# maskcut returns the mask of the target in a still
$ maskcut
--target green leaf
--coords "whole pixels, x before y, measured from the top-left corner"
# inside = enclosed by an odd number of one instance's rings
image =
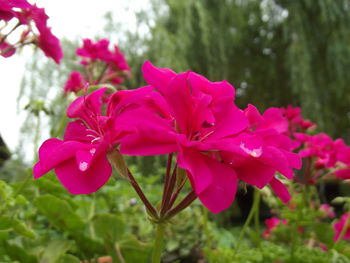
[[[128,235],[120,245],[122,255],[125,260],[125,262],[129,262],[146,263],[150,262],[150,258],[152,249],[152,246],[139,242],[134,236]]]
[[[76,257],[72,255],[66,254],[67,255],[62,255],[57,261],[56,263],[80,263],[80,260]]]
[[[51,195],[42,195],[35,199],[34,203],[41,213],[45,215],[54,226],[60,229],[65,230],[70,232],[74,232],[83,229],[85,224],[79,215],[74,212],[74,211],[67,201],[63,200]]]
[[[122,240],[125,233],[126,227],[124,222],[119,216],[112,214],[107,213],[105,214],[100,214],[95,216],[93,220],[93,221],[97,235],[107,242],[111,245],[112,245],[117,242]]]
[[[53,240],[49,242],[49,243],[46,247],[42,256],[40,260],[40,263],[56,263],[59,258],[67,252],[69,248],[73,245],[73,242],[68,240],[56,239],[58,240]]]
[[[21,221],[17,219],[14,219],[13,222],[13,227],[14,231],[23,236],[26,237],[33,239],[37,238],[36,237],[36,233],[29,228],[26,224]]]
[[[33,255],[29,254],[26,250],[16,244],[13,244],[5,242],[4,244],[4,248],[6,252],[10,259],[15,261],[16,260],[20,262],[31,263],[38,263],[38,262],[37,258]]]

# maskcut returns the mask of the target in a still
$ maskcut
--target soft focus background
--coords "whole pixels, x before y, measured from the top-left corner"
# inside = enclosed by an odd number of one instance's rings
[[[37,6],[45,8],[54,34],[61,38],[65,58],[58,66],[39,51],[26,46],[21,53],[6,59],[0,58],[1,85],[0,106],[1,115],[0,128],[0,202],[6,205],[0,206],[0,258],[4,250],[14,262],[66,263],[89,262],[112,253],[123,253],[119,263],[148,262],[153,236],[152,226],[148,222],[142,205],[126,180],[112,180],[96,194],[81,196],[72,196],[60,185],[52,172],[39,180],[32,180],[31,167],[37,159],[37,149],[43,141],[50,137],[61,137],[55,132],[68,121],[62,114],[73,97],[63,97],[63,88],[70,72],[80,66],[75,51],[84,38],[99,39],[106,38],[121,48],[132,70],[132,77],[122,84],[131,89],[145,85],[140,69],[144,61],[149,60],[158,67],[168,67],[178,72],[191,70],[206,76],[210,81],[228,80],[236,89],[236,103],[241,109],[252,103],[263,112],[267,107],[291,105],[301,107],[305,118],[317,123],[319,132],[325,132],[334,138],[342,138],[350,144],[350,0],[344,0],[199,0],[101,0],[95,1],[73,0],[36,0]],[[164,262],[201,263],[210,262],[231,263],[240,229],[249,212],[253,198],[252,189],[242,188],[232,208],[219,215],[208,215],[208,211],[197,203],[176,219],[167,234]],[[283,206],[268,191],[260,208],[260,217],[256,219],[256,233],[247,229],[247,239],[243,241],[237,262],[341,263],[350,261],[348,242],[326,254],[316,238],[308,236],[298,228],[288,229],[283,225],[275,240],[261,242],[262,220],[272,216],[271,208],[278,209],[291,223],[301,218],[316,236],[321,233],[322,244],[333,244],[333,233],[330,227],[332,220],[313,225],[319,214],[311,214],[301,197],[296,197],[295,203],[300,206],[297,214]],[[153,203],[158,202],[165,158],[132,158],[128,160],[133,171]],[[330,189],[331,195],[323,198],[328,201],[336,196],[349,194],[348,186],[333,184]],[[6,210],[15,225],[10,233],[1,213]],[[335,206],[338,217],[343,211],[342,205]],[[291,234],[301,233],[291,245]],[[296,253],[289,258],[291,246]]]

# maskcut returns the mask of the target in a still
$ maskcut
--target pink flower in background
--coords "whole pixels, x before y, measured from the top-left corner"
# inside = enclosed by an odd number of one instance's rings
[[[52,58],[58,65],[63,57],[62,47],[61,49],[59,38],[52,34],[51,29],[47,24],[48,16],[43,8],[39,8],[35,5],[30,5],[27,1],[23,0],[7,0],[9,1],[0,0],[0,20],[2,19],[8,21],[16,17],[19,21],[19,25],[23,25],[27,28],[22,32],[19,43],[24,44],[27,37],[31,41],[28,43],[33,43],[37,45],[44,53],[48,57]],[[33,30],[32,21],[36,25],[37,31]],[[10,52],[5,54],[7,57],[13,54],[13,50]],[[32,39],[35,38],[35,41]]]
[[[337,215],[335,215],[333,207],[328,204],[321,204],[319,208],[319,209],[325,213],[325,215],[331,218],[333,218]]]
[[[72,73],[71,71],[69,78],[66,82],[65,84],[64,91],[65,93],[72,92],[77,92],[83,89],[86,83],[85,79],[84,79],[83,75],[79,74],[81,73],[77,71],[73,71]]]
[[[76,52],[77,55],[83,57],[87,58],[93,61],[96,60],[101,60],[106,62],[110,59],[111,53],[108,48],[109,44],[109,40],[105,39],[102,39],[95,43],[90,39],[84,39],[83,42],[83,47],[77,49]]]
[[[289,122],[289,129],[290,135],[293,135],[293,133],[298,131],[300,132],[305,131],[309,129],[317,127],[316,126],[316,124],[304,119],[301,113],[301,108],[299,107],[294,107],[290,105],[286,107],[280,109],[282,110],[284,115]]]
[[[217,213],[229,207],[234,199],[237,186],[236,172],[227,165],[222,163],[215,153],[225,146],[224,137],[236,135],[247,127],[248,122],[243,112],[236,107],[234,103],[235,90],[227,81],[211,82],[196,73],[190,72],[177,74],[168,69],[155,68],[149,61],[143,65],[143,75],[154,91],[140,100],[140,111],[134,132],[122,140],[120,149],[122,154],[137,155],[146,155],[167,154],[173,152],[178,152],[177,165],[186,170],[194,190],[203,204],[213,213]]]
[[[114,85],[120,85],[124,80],[126,78],[130,77],[130,72],[131,70],[127,63],[127,62],[123,53],[121,53],[117,45],[114,46],[114,51],[109,50],[109,46],[110,42],[106,39],[102,39],[94,43],[91,39],[83,39],[83,46],[77,49],[76,52],[77,55],[84,58],[80,62],[82,66],[96,68],[100,71],[98,76],[94,76],[93,70],[88,70],[89,73],[87,74],[86,79],[91,83],[96,84],[110,83]]]
[[[334,241],[338,241],[340,237],[342,231],[347,224],[347,227],[343,239],[346,240],[350,239],[350,225],[347,223],[350,219],[350,212],[346,212],[348,213],[344,213],[338,221],[334,224],[333,228],[335,232]]]
[[[63,57],[63,53],[62,48],[61,48],[59,39],[55,36],[52,33],[50,28],[46,28],[41,30],[38,38],[38,44],[39,48],[43,51],[46,56],[52,58],[58,65]]]
[[[276,229],[278,225],[282,224],[287,225],[287,220],[285,219],[282,220],[276,217],[273,217],[268,219],[264,222],[267,227],[267,228],[263,233],[263,237],[267,239],[268,238],[270,237],[274,229]]]
[[[103,98],[106,88],[102,88],[84,97],[80,97],[73,101],[67,111],[68,118],[77,118],[77,120],[69,123],[66,129],[63,140],[51,139],[45,141],[39,150],[39,161],[34,167],[33,171],[35,180],[54,168],[58,178],[68,191],[73,194],[88,194],[96,191],[107,182],[112,173],[112,169],[106,157],[107,152],[112,149],[122,136],[122,132],[117,123],[118,118],[112,118],[102,115],[101,111],[101,107],[103,103]]]

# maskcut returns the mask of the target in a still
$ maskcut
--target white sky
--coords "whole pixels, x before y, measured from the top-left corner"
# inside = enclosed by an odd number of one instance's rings
[[[145,8],[149,5],[149,0],[38,0],[36,1],[28,0],[32,3],[36,3],[38,7],[44,7],[50,18],[48,22],[51,27],[54,34],[59,38],[65,37],[70,38],[87,38],[95,36],[100,31],[104,24],[103,16],[107,11],[112,11],[116,18],[115,20],[121,22],[132,30],[135,28],[136,20],[133,12]],[[25,64],[26,59],[30,59],[30,53],[29,49],[22,55],[15,55],[7,59],[0,57],[0,87],[1,91],[0,96],[0,133],[10,150],[14,150],[18,144],[19,132],[23,118],[16,113],[16,101],[20,86],[21,79],[24,72]]]

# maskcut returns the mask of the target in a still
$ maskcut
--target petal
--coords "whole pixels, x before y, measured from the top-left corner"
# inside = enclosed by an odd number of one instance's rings
[[[150,114],[144,111],[140,112],[145,119],[146,120],[141,120],[134,124],[134,131],[120,140],[120,151],[122,154],[133,155],[155,155],[166,154],[178,151],[177,136],[174,130],[163,120],[155,115]]]
[[[75,100],[71,103],[67,109],[67,116],[70,118],[80,118],[86,120],[84,121],[88,121],[89,117],[91,117],[90,115],[101,116],[102,97],[105,92],[108,88],[101,88],[89,94],[90,95],[80,97]]]
[[[33,171],[34,173],[34,178],[36,179],[43,175],[61,163],[65,161],[74,157],[77,151],[83,149],[88,149],[89,145],[73,141],[69,141],[65,142],[57,139],[49,139],[43,143],[39,150],[39,162],[35,166]]]
[[[274,177],[273,177],[271,181],[270,180],[270,185],[273,190],[280,199],[281,199],[283,203],[286,203],[290,200],[291,196],[288,191],[288,190],[284,184],[280,181]]]
[[[142,69],[142,71],[145,81],[149,84],[155,87],[160,93],[164,93],[164,92],[172,78],[176,77],[176,73],[169,69],[165,68],[158,68],[152,65],[152,63],[148,61],[147,61],[143,64]]]
[[[238,181],[235,172],[231,168],[208,156],[188,148],[188,149],[183,148],[178,157],[179,166],[187,170],[189,173],[190,180],[193,187],[201,202],[213,213],[218,213],[228,208],[232,203],[235,197]]]
[[[89,130],[83,122],[79,120],[76,120],[76,121],[68,123],[64,135],[64,141],[79,141],[87,143],[90,143],[96,135],[93,131]]]
[[[265,165],[256,159],[252,157],[251,157],[250,161],[245,163],[245,165],[237,167],[233,167],[236,172],[239,179],[251,185],[253,185],[261,189],[262,188],[271,181],[276,171],[276,169],[267,165]]]
[[[105,155],[100,155],[100,157],[93,162],[88,170],[84,171],[79,170],[77,166],[76,161],[72,159],[66,161],[57,166],[55,170],[57,176],[60,181],[68,191],[72,194],[89,194],[95,192],[107,182],[110,177],[112,173],[112,168]]]

